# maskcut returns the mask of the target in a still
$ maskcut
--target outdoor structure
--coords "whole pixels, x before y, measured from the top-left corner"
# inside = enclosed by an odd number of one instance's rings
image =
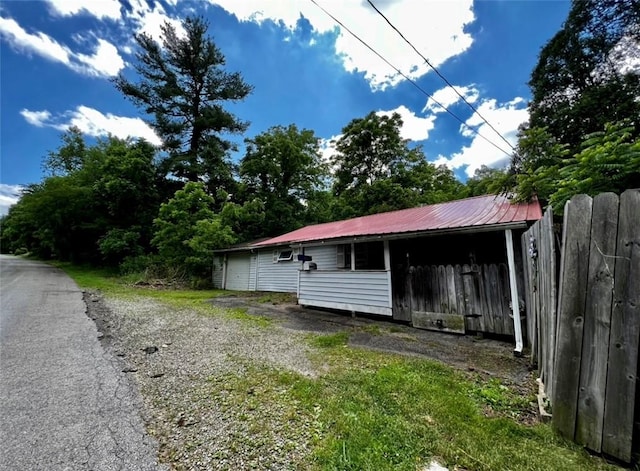
[[[258,240],[251,243],[240,244],[224,250],[217,251],[213,261],[213,285],[218,288],[235,291],[253,291],[296,292],[301,264],[297,261],[298,249],[285,245],[257,248]]]
[[[516,337],[516,351],[522,351],[520,310],[524,308],[523,269],[520,236],[527,227],[543,216],[538,202],[514,204],[504,196],[489,195],[309,226],[280,236],[219,252],[218,261],[226,259],[219,271],[226,282],[218,285],[231,290],[241,259],[247,275],[243,275],[243,289],[250,289],[296,292],[301,305],[380,315],[407,322],[417,327],[464,333],[470,331],[493,333]]]

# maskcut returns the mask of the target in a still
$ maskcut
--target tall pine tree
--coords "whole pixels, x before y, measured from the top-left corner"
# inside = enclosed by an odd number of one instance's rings
[[[209,25],[202,17],[188,17],[182,21],[183,34],[167,21],[162,27],[162,36],[159,42],[144,33],[135,36],[139,48],[135,69],[140,77],[138,82],[129,81],[122,73],[114,81],[116,87],[146,113],[152,116],[150,123],[163,142],[169,158],[165,161],[166,172],[189,181],[206,183],[210,193],[215,194],[219,188],[230,192],[234,183],[231,164],[227,154],[233,147],[232,143],[222,137],[226,133],[243,133],[248,125],[223,108],[224,102],[236,102],[244,99],[253,88],[245,82],[240,73],[225,71],[225,57],[207,34]]]

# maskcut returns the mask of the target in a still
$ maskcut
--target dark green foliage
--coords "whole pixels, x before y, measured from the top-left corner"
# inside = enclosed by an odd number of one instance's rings
[[[81,169],[85,162],[87,154],[87,147],[82,134],[79,128],[72,126],[62,135],[62,145],[54,152],[49,152],[42,166],[46,172],[53,176],[67,175]]]
[[[468,196],[478,196],[490,194],[497,194],[501,192],[503,184],[507,174],[506,169],[493,168],[483,165],[475,171],[473,176],[467,180],[466,185]]]
[[[640,114],[640,76],[623,67],[621,57],[634,54],[633,49],[628,47],[631,43],[640,41],[640,3],[636,0],[574,0],[568,18],[562,28],[548,43],[541,52],[538,63],[532,73],[530,82],[533,98],[530,107],[531,113],[530,128],[545,128],[557,141],[567,145],[572,153],[577,152],[586,134],[603,130],[605,123],[637,118]]]
[[[263,203],[265,214],[261,230],[253,234],[254,237],[275,235],[290,231],[314,221],[309,212],[309,206],[316,195],[324,188],[328,174],[328,166],[322,161],[319,146],[319,140],[311,130],[299,130],[294,124],[287,127],[275,126],[251,139],[247,139],[247,152],[240,164],[240,176],[249,200],[257,199]]]
[[[63,145],[56,151],[49,154],[46,165],[53,173],[61,175],[48,177],[40,184],[29,186],[20,201],[12,207],[3,222],[3,248],[10,251],[24,248],[42,258],[56,257],[56,259],[117,265],[125,258],[139,255],[149,250],[152,222],[160,203],[158,170],[155,164],[155,148],[144,141],[123,140],[112,137],[98,141],[94,146],[87,146],[74,128],[63,135]]]
[[[177,191],[173,198],[161,205],[158,216],[153,222],[154,235],[151,243],[157,248],[160,260],[166,266],[176,268],[183,268],[187,274],[198,277],[206,277],[210,272],[213,249],[224,248],[235,242],[235,237],[230,227],[223,224],[222,219],[211,210],[215,200],[206,193],[203,185],[199,183],[188,182],[182,190]]]
[[[594,196],[600,193],[609,191],[620,193],[626,188],[640,188],[640,139],[632,137],[633,127],[622,124],[604,126],[606,130],[589,135],[582,145],[582,150],[575,157],[565,160],[559,174],[556,191],[551,195],[551,202],[556,212],[561,212],[565,204],[573,195],[583,193]]]
[[[230,73],[224,70],[225,58],[207,33],[209,25],[202,17],[187,17],[181,24],[187,36],[182,37],[173,25],[166,23],[162,26],[162,39],[160,44],[144,33],[135,36],[140,49],[136,56],[135,68],[141,78],[137,84],[121,75],[115,79],[116,87],[146,113],[152,116],[151,124],[161,139],[169,156],[163,165],[166,171],[180,178],[195,182],[202,181],[213,195],[219,187],[231,192],[235,186],[232,174],[233,168],[228,159],[228,151],[233,148],[232,144],[223,138],[223,134],[242,133],[247,127],[247,123],[241,121],[223,108],[222,103],[242,101],[252,90],[239,73]]]

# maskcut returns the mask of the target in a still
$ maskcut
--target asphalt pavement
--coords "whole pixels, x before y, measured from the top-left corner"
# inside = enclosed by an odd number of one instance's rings
[[[147,470],[166,469],[157,463],[157,444],[146,434],[140,414],[140,399],[116,358],[105,352],[98,338],[99,334],[93,321],[87,317],[82,292],[73,281],[60,270],[46,264],[0,254],[0,471],[33,470]]]

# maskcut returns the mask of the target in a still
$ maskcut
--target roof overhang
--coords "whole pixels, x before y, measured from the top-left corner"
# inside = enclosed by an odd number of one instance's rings
[[[336,238],[329,238],[320,240],[292,242],[288,244],[291,247],[308,247],[328,245],[348,243],[408,239],[426,237],[432,237],[453,234],[464,234],[499,231],[509,230],[526,229],[529,224],[525,221],[518,221],[509,223],[442,229],[401,233],[371,235],[351,236]],[[256,248],[267,248],[267,245],[263,245]]]

